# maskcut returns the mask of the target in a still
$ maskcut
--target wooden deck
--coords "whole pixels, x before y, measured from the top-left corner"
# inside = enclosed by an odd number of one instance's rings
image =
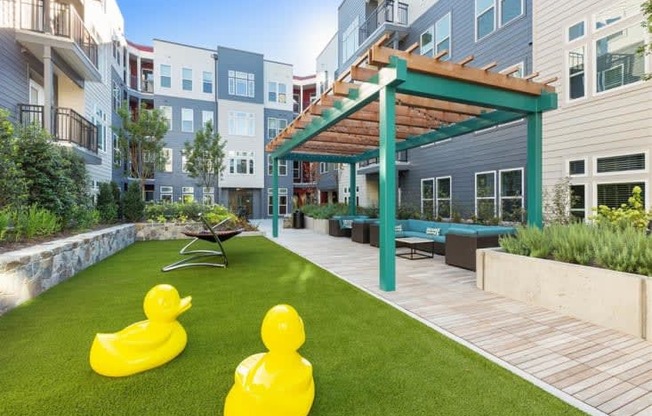
[[[419,260],[396,259],[396,292],[384,292],[379,289],[378,268],[378,250],[368,245],[355,243],[347,238],[339,238],[315,233],[310,230],[280,229],[279,238],[272,240],[366,291],[372,294],[513,372],[588,413],[596,415],[652,415],[652,343],[623,333],[594,325],[541,308],[482,291],[475,286],[475,273],[446,265],[442,256]],[[271,237],[271,221],[263,221],[260,226]]]

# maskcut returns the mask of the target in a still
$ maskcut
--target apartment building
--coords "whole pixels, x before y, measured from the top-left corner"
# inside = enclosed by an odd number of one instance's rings
[[[345,0],[338,9],[339,74],[346,70],[357,57],[382,36],[388,35],[390,46],[404,50],[413,45],[418,45],[414,52],[442,60],[460,61],[470,55],[475,59],[467,65],[477,67],[489,66],[492,71],[506,72],[513,76],[523,76],[532,72],[532,0],[501,1],[493,0],[473,0],[461,2],[452,0],[412,1],[399,2],[385,1]],[[500,217],[506,220],[520,220],[523,212],[527,170],[526,161],[526,147],[527,127],[525,121],[518,121],[396,154],[398,192],[397,197],[399,205],[420,210],[427,217],[449,218],[457,213],[466,218],[473,216],[488,218]],[[378,206],[379,161],[374,159],[358,164],[356,182],[359,188],[358,203],[364,206]],[[340,202],[347,202],[349,169],[345,166],[339,184]]]
[[[644,82],[644,74],[652,72],[652,56],[639,53],[638,49],[651,38],[642,24],[641,0],[611,0],[564,2],[556,0],[542,0],[535,3],[533,39],[535,68],[545,77],[556,76],[559,80],[556,85],[559,96],[558,109],[543,114],[543,164],[544,186],[550,187],[566,176],[570,179],[573,194],[571,212],[579,218],[585,219],[591,215],[591,208],[600,205],[615,207],[627,202],[634,186],[642,187],[646,207],[650,207],[650,184],[652,180],[650,157],[652,150],[652,82]]]
[[[124,32],[124,21],[115,0],[92,1],[71,1],[37,0],[26,2],[15,0],[0,0],[0,7],[0,97],[0,106],[9,110],[12,120],[21,123],[38,123],[48,130],[59,144],[73,148],[86,162],[93,190],[97,190],[97,183],[111,180],[113,148],[110,129],[111,117],[112,39]]]

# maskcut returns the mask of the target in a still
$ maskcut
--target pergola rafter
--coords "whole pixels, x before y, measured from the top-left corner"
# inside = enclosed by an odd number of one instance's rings
[[[412,54],[418,48],[414,46],[402,51],[382,46],[389,38],[383,37],[355,62],[350,69],[340,75],[334,84],[266,146],[267,151],[272,152],[274,180],[274,236],[278,236],[278,159],[348,163],[350,167],[350,212],[355,213],[355,190],[356,162],[379,157],[380,213],[380,285],[382,290],[395,290],[395,250],[393,238],[395,217],[395,152],[461,136],[479,130],[520,119],[526,119],[528,126],[527,204],[528,222],[537,225],[542,223],[542,144],[541,113],[556,108],[557,96],[550,84],[555,78],[536,83],[537,72],[522,78],[515,78],[516,67],[509,68],[500,73],[491,71],[498,65],[494,62],[480,67],[470,66],[475,57],[469,56],[456,63],[442,60],[447,52],[431,57]]]

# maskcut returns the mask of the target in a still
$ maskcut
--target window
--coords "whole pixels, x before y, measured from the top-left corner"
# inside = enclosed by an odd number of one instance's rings
[[[623,204],[627,204],[629,197],[631,197],[633,189],[636,186],[640,187],[642,191],[641,196],[643,201],[645,201],[645,182],[637,182],[635,183],[619,183],[597,184],[597,206],[604,205],[610,208],[618,208]]]
[[[269,117],[268,120],[268,139],[272,139],[276,137],[281,131],[286,128],[287,124],[287,120],[283,119],[273,118]]]
[[[287,88],[286,84],[280,83],[278,85],[278,102],[281,103],[286,103],[287,99]]]
[[[181,131],[184,132],[192,133],[194,130],[194,113],[193,109],[182,108],[182,126]]]
[[[155,188],[154,184],[146,184],[144,188],[145,202],[152,201],[154,200],[154,194]]]
[[[426,179],[421,179],[421,211],[422,215],[426,218],[431,218],[434,212],[434,179],[430,178]]]
[[[640,23],[611,34],[596,41],[596,91],[600,92],[615,88],[642,80],[645,70],[645,57],[637,51],[644,45],[645,29]]]
[[[278,163],[278,172],[279,176],[287,176],[287,161],[285,160],[279,160]],[[268,176],[272,176],[273,174],[273,161],[271,155],[268,155]]]
[[[342,64],[346,61],[351,57],[352,57],[358,48],[359,44],[359,20],[357,16],[351,23],[345,31],[342,36]]]
[[[119,85],[117,82],[113,82],[112,99],[112,105],[113,111],[117,111],[121,106],[121,90]]]
[[[515,19],[523,14],[523,0],[500,0],[500,26],[503,26]]]
[[[228,158],[229,174],[254,175],[255,171],[254,166],[255,162],[254,157],[254,151],[228,151]]]
[[[523,220],[523,168],[518,169],[504,170],[500,170],[500,215],[504,221],[519,222]]]
[[[476,217],[483,219],[490,219],[496,216],[496,200],[495,172],[482,172],[480,173],[476,173],[475,178],[476,203],[475,210]]]
[[[596,14],[595,19],[595,29],[598,30],[613,24],[624,18],[636,15],[639,11],[641,2],[630,0],[623,0],[617,3],[614,1],[609,8]]]
[[[168,130],[172,130],[172,125],[173,127],[172,121],[173,115],[173,111],[171,106],[160,106],[159,108],[163,115],[167,120],[168,124]]]
[[[100,151],[106,151],[106,135],[108,131],[106,124],[106,114],[101,109],[96,106],[95,109],[95,114],[92,121],[95,125],[97,129],[97,144]]]
[[[203,110],[202,113],[202,127],[205,127],[208,122],[212,122],[211,123],[214,129],[215,128],[214,121],[214,113],[213,111],[209,111]]]
[[[116,168],[120,168],[123,166],[122,163],[123,162],[122,158],[121,149],[120,150],[118,135],[114,133],[113,136],[113,166]]]
[[[585,34],[585,22],[583,21],[573,25],[568,28],[568,41],[570,42],[583,37]]]
[[[192,91],[192,69],[188,68],[182,68],[182,89],[186,91]]]
[[[324,162],[320,162],[319,167],[319,173],[322,174],[326,173],[328,170],[328,164]]]
[[[573,161],[569,161],[569,169],[568,171],[570,176],[576,176],[585,175],[586,173],[586,161],[584,160],[571,160]]]
[[[499,72],[515,78],[523,78],[524,76],[524,63],[520,62],[501,71]],[[514,123],[519,122],[523,119],[512,122],[501,124],[501,126],[508,125],[511,123]]]
[[[167,172],[169,173],[173,172],[173,150],[170,148],[164,148],[162,149],[164,161],[164,168],[163,172]]]
[[[624,155],[620,156],[597,158],[596,168],[598,173],[628,172],[629,171],[640,171],[645,170],[645,153],[640,153],[638,154]]]
[[[170,203],[173,202],[173,187],[171,186],[160,186],[159,190],[160,194],[160,199],[161,201]]]
[[[436,217],[447,218],[447,219],[451,217],[451,199],[452,189],[451,182],[452,178],[449,176],[447,177],[441,177],[436,179]]]
[[[181,157],[181,161],[182,165],[181,169],[182,173],[188,173],[187,166],[187,158],[182,151]]]
[[[420,55],[433,56],[434,44],[434,27],[430,27],[420,35]]]
[[[208,205],[213,205],[214,203],[214,198],[215,188],[213,187],[204,187],[202,188],[203,194],[203,204]]]
[[[583,221],[586,217],[585,192],[585,185],[571,185],[570,188],[571,192],[570,211],[571,215]]]
[[[182,187],[182,202],[185,203],[190,203],[194,201],[194,187]]]
[[[239,111],[229,111],[228,118],[228,133],[231,135],[235,135],[253,137],[255,136],[255,117],[254,113],[251,113]]]
[[[228,91],[229,95],[233,95],[253,98],[255,95],[255,74],[238,71],[230,70],[228,72]]]
[[[213,90],[213,76],[212,72],[208,72],[204,71],[202,74],[202,91],[205,93],[212,94]]]
[[[288,192],[287,188],[278,188],[279,215],[284,215],[288,213]],[[273,190],[268,188],[268,215],[273,215]]]
[[[451,53],[451,14],[449,13],[437,21],[435,25],[435,55],[443,51],[448,51],[447,55],[441,58],[441,60],[446,60],[450,59]]]
[[[166,88],[170,88],[171,86],[171,66],[162,64],[160,66],[160,81],[161,87]]]
[[[571,100],[584,97],[585,95],[585,47],[583,46],[568,52],[568,77],[569,75],[568,98]]]
[[[287,89],[286,84],[274,82],[268,82],[268,101],[273,102],[281,103],[285,103],[287,99]]]
[[[495,30],[495,0],[476,0],[475,3],[476,38],[477,41],[487,36]]]

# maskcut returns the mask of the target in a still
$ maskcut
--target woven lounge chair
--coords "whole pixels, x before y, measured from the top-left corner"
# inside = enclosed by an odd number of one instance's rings
[[[162,268],[163,272],[185,267],[198,266],[227,267],[228,260],[222,243],[235,236],[241,233],[244,229],[226,230],[220,230],[229,219],[228,218],[212,227],[200,213],[200,219],[205,229],[199,232],[183,232],[186,236],[194,238],[191,242],[186,245],[180,250],[179,254],[184,255],[192,255],[190,257],[180,260]],[[217,244],[216,250],[202,249],[195,249],[191,250],[190,247],[199,240],[206,241]],[[196,262],[200,259],[205,260],[212,257],[217,259],[212,262],[206,261]]]

